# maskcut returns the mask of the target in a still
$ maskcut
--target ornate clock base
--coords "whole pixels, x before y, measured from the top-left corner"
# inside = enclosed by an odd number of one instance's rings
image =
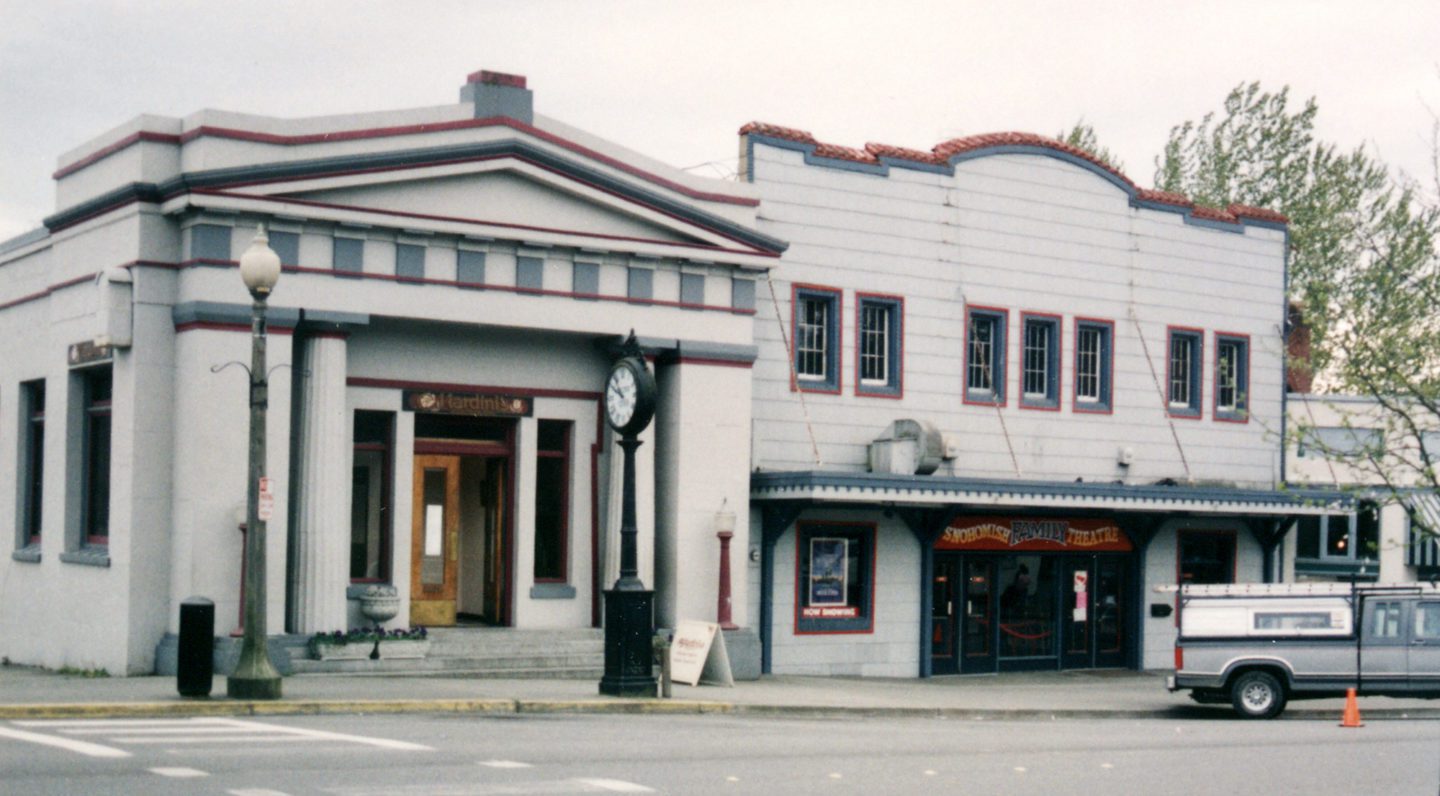
[[[653,590],[610,590],[603,591],[605,598],[605,623],[604,674],[599,684],[599,692],[606,695],[626,697],[654,697],[656,693],[656,680],[653,674]]]

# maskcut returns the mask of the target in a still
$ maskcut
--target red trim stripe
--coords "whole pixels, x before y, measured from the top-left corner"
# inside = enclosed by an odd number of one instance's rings
[[[602,397],[600,392],[544,388],[534,388],[404,380],[351,376],[346,379],[347,386],[380,388],[385,389],[406,389],[472,393],[484,395],[522,395],[539,398],[554,398],[580,400],[598,400]]]

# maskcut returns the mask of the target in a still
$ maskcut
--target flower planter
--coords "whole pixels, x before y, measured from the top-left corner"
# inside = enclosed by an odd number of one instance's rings
[[[417,659],[426,657],[430,643],[429,639],[399,639],[397,640],[385,640],[380,643],[380,656],[384,659]]]
[[[323,661],[336,660],[367,660],[374,647],[373,642],[312,644],[311,651],[312,657]]]

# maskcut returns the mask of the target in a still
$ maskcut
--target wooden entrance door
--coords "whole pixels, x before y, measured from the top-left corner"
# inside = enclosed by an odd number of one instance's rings
[[[411,625],[446,626],[456,624],[457,565],[459,549],[459,503],[460,463],[458,455],[416,455],[414,459],[414,470],[410,621]]]

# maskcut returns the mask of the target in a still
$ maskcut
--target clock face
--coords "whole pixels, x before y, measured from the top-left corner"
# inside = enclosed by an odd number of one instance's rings
[[[620,365],[612,371],[606,390],[605,398],[607,414],[612,425],[618,428],[623,427],[629,423],[635,412],[638,398],[638,390],[634,373],[628,366]]]

